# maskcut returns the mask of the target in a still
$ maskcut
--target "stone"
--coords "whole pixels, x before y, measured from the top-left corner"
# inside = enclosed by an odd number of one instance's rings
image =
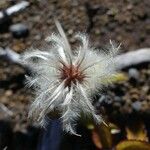
[[[27,37],[29,33],[29,29],[28,28],[25,24],[19,23],[17,24],[15,24],[11,25],[9,29],[13,36],[13,37],[18,38],[20,38]]]
[[[130,68],[128,72],[129,78],[132,79],[130,78],[137,80],[139,79],[139,71],[138,70],[134,68]]]
[[[141,102],[137,101],[133,103],[132,104],[132,108],[136,111],[140,111],[141,107]]]

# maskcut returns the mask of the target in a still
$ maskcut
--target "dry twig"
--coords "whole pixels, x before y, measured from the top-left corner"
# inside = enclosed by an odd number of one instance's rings
[[[128,67],[136,65],[147,62],[150,62],[150,48],[144,48],[136,50],[129,52],[125,53],[117,56],[115,60],[117,66],[117,70],[118,69],[120,70],[125,68]],[[17,63],[21,65],[23,65],[20,60],[21,55],[15,52],[9,48],[4,49],[0,48],[0,58],[2,58],[2,57],[7,59],[15,63]]]

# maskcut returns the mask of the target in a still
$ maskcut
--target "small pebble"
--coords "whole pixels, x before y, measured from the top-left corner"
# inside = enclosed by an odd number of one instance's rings
[[[114,99],[114,101],[119,102],[123,101],[122,100],[121,97],[117,96],[115,96]]]
[[[9,97],[10,96],[13,94],[12,90],[8,90],[5,92],[5,96]]]
[[[20,38],[27,37],[29,33],[29,29],[28,28],[25,24],[19,23],[17,24],[15,24],[11,25],[9,29],[13,36],[13,37],[18,38]]]
[[[118,102],[116,102],[112,105],[116,108],[120,108],[121,106],[122,105]]]
[[[131,78],[137,80],[139,79],[139,74],[138,70],[134,68],[130,68],[128,72],[129,76],[129,78]]]
[[[141,107],[141,102],[137,101],[133,103],[132,104],[132,108],[137,111],[140,111]]]

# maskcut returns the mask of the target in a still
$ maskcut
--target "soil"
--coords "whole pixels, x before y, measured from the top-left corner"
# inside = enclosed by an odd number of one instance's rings
[[[134,50],[145,47],[150,47],[150,9],[150,4],[148,0],[143,0],[142,2],[139,0],[119,0],[121,1],[113,0],[70,0],[64,0],[60,1],[56,0],[29,0],[30,6],[22,12],[11,17],[11,24],[22,23],[28,26],[29,30],[29,36],[25,38],[15,39],[9,31],[0,34],[0,47],[10,47],[16,52],[21,53],[30,48],[31,47],[42,47],[44,39],[54,31],[57,31],[54,22],[54,18],[57,18],[61,23],[73,47],[76,43],[73,35],[78,32],[87,32],[89,35],[91,40],[91,44],[98,48],[102,48],[109,43],[109,39],[111,39],[117,43],[122,43],[121,49],[121,53]],[[32,93],[30,89],[25,88],[24,83],[24,78],[25,70],[20,66],[16,64],[12,64],[11,62],[1,59],[0,64],[0,119],[4,121],[12,122],[11,128],[12,132],[17,133],[15,132],[28,133],[28,127],[32,125],[27,118],[28,106],[32,99]],[[113,120],[119,120],[116,114],[126,115],[127,114],[141,114],[144,116],[150,116],[150,73],[150,65],[144,64],[145,65],[133,67],[135,68],[139,74],[138,78],[130,77],[128,81],[112,85],[111,87],[107,89],[105,99],[103,103],[96,103],[96,108],[101,111],[103,111]],[[6,0],[4,3],[0,2],[0,11],[20,1],[18,0]],[[129,67],[124,71],[129,77]]]

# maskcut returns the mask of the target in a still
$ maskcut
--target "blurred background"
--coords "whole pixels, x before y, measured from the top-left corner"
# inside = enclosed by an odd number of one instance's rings
[[[150,150],[149,142],[150,134],[150,65],[148,62],[123,68],[115,79],[113,84],[102,92],[100,97],[98,92],[94,97],[95,100],[94,104],[97,112],[103,115],[109,127],[102,125],[98,126],[93,123],[82,120],[78,126],[78,132],[82,134],[81,138],[65,134],[61,130],[61,126],[59,121],[55,120],[50,123],[46,131],[44,131],[28,120],[27,116],[30,103],[33,99],[32,89],[26,88],[24,84],[25,74],[29,71],[21,65],[17,61],[20,54],[31,47],[44,47],[44,39],[53,32],[57,31],[54,22],[54,18],[58,19],[62,25],[67,35],[72,46],[77,45],[73,35],[78,32],[85,32],[89,34],[92,45],[98,48],[102,48],[109,43],[110,38],[117,43],[122,43],[121,48],[121,53],[126,53],[130,51],[136,51],[137,49],[150,47],[150,0],[91,0],[30,0],[26,1],[16,0],[0,0],[0,150],[87,150],[97,150],[95,149],[110,150],[114,148],[118,150],[123,150],[127,147],[130,150],[134,147],[137,150]]]

